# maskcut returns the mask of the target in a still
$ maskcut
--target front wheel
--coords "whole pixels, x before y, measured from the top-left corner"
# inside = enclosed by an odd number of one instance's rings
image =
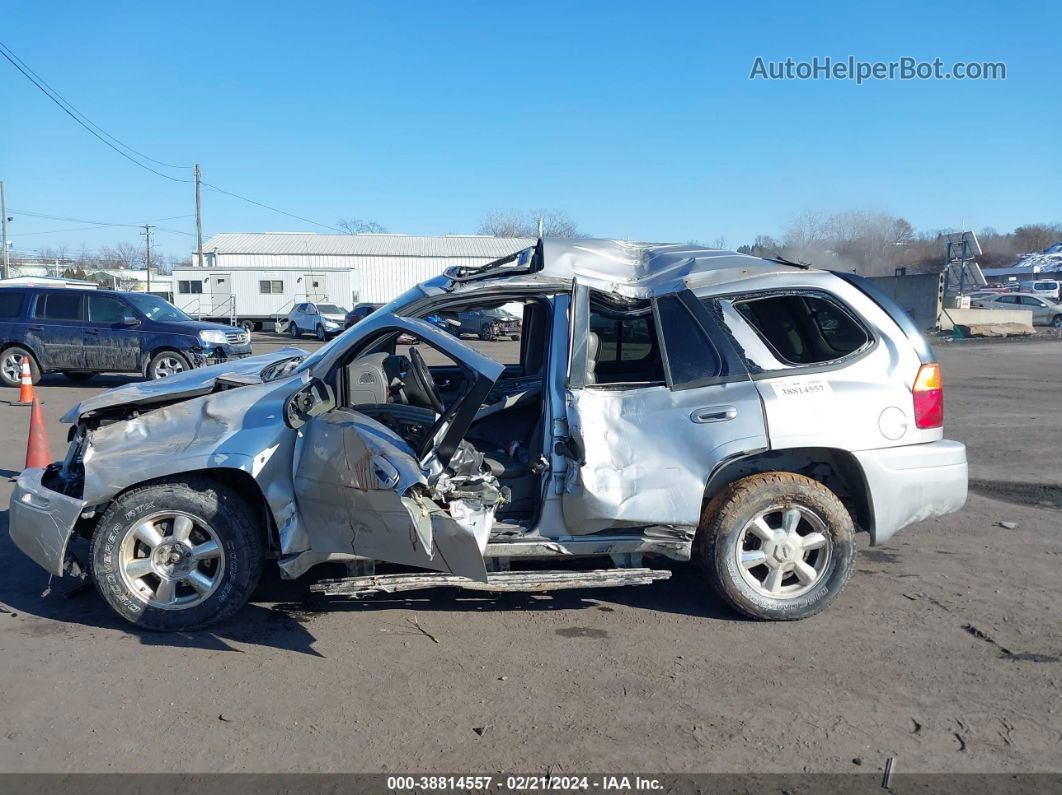
[[[184,355],[175,351],[162,351],[154,356],[148,363],[147,374],[150,380],[157,380],[174,375],[192,369],[191,364]]]
[[[316,338],[320,341],[326,341],[326,332],[322,324],[318,324],[316,331]]]
[[[820,612],[839,595],[853,571],[855,551],[854,527],[851,517],[836,495],[822,484],[804,476],[786,472],[772,472],[748,476],[727,486],[709,502],[702,519],[702,557],[713,589],[739,613],[760,620],[792,620],[805,618]]]
[[[288,327],[289,335],[293,338],[297,338],[301,335],[297,326],[294,322],[290,322]]]
[[[186,480],[149,485],[126,492],[111,504],[93,532],[91,547],[92,575],[100,595],[122,618],[147,630],[182,631],[203,627],[230,617],[247,602],[259,579],[264,546],[251,509],[238,493],[207,478],[190,477]]]
[[[1052,326],[1055,328],[1062,328],[1062,315],[1056,315],[1052,321]]]
[[[484,341],[492,341],[496,339],[497,335],[497,331],[494,325],[490,323],[484,323],[481,327],[479,334],[479,338]]]

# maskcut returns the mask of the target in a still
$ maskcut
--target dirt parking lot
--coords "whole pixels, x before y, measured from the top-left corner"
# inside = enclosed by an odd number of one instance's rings
[[[306,601],[307,583],[264,582],[256,602],[214,631],[179,635],[141,633],[116,619],[92,590],[49,578],[13,547],[7,532],[7,503],[24,455],[29,409],[13,405],[15,390],[0,391],[0,716],[0,769],[7,771],[444,771],[461,773],[627,771],[867,772],[894,756],[901,771],[1062,771],[1062,497],[1059,441],[1062,437],[1062,342],[938,344],[946,382],[946,433],[969,445],[971,496],[964,512],[908,528],[885,547],[860,551],[856,573],[840,600],[815,619],[789,624],[761,624],[740,619],[709,593],[692,567],[677,566],[672,580],[648,587],[492,597],[447,590],[334,604],[322,612]],[[54,455],[64,451],[66,428],[56,419],[79,399],[128,380],[125,376],[100,376],[81,387],[51,375],[39,387]],[[288,341],[256,334],[256,350]]]

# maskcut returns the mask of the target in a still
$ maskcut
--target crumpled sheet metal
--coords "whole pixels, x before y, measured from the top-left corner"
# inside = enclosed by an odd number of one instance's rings
[[[282,542],[305,537],[298,531],[290,464],[296,435],[282,420],[283,403],[304,379],[290,379],[227,390],[158,408],[133,419],[104,426],[88,433],[84,453],[85,474],[83,500],[89,505],[105,503],[125,488],[140,482],[201,469],[228,468],[244,471],[259,482],[280,529]]]
[[[305,355],[306,351],[289,345],[276,351],[207,367],[189,370],[163,379],[130,383],[113,388],[89,398],[74,406],[61,418],[61,422],[73,424],[83,415],[119,405],[149,404],[153,402],[184,399],[211,392],[217,379],[229,376],[245,377],[257,375],[270,363],[295,356]]]
[[[717,461],[752,450],[761,449],[766,445],[761,418],[751,418],[750,427],[757,428],[760,435],[734,438],[713,433],[709,426],[690,423],[689,412],[704,402],[697,390],[671,391],[664,387],[637,390],[579,389],[568,391],[570,432],[582,445],[585,464],[569,466],[565,490],[564,510],[566,523],[577,534],[594,533],[609,527],[664,525],[695,528],[699,523],[704,490]],[[722,385],[720,403],[726,402],[725,391],[748,386]]]
[[[324,555],[346,554],[420,567],[478,579],[486,577],[483,555],[494,512],[473,502],[456,500],[449,504],[450,514],[427,496],[427,480],[415,464],[411,447],[399,436],[375,420],[352,411],[336,410],[303,427],[293,462],[295,493],[306,527],[312,528],[312,552],[303,559],[286,560],[281,565],[287,576],[297,576]]]
[[[708,272],[720,273],[739,272],[747,274],[776,272],[787,267],[760,258],[687,244],[679,245],[596,239],[580,240],[546,239],[543,244],[544,256],[543,276],[573,280],[597,290],[627,297],[644,299],[680,289],[688,278]]]

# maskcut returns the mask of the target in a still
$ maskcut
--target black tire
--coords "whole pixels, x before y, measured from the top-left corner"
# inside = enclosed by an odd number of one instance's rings
[[[32,384],[36,385],[40,380],[42,374],[40,368],[33,355],[22,346],[11,346],[4,349],[0,355],[0,380],[5,386],[17,388],[21,385],[21,357],[29,360]]]
[[[93,377],[97,373],[89,371],[62,371],[62,374],[68,379],[75,382],[83,382],[88,380]]]
[[[821,611],[839,595],[854,570],[855,546],[855,530],[849,513],[834,493],[820,483],[804,476],[787,472],[770,472],[754,475],[735,481],[710,500],[702,516],[700,545],[701,557],[713,589],[733,608],[744,615],[759,620],[795,620],[809,617]],[[739,543],[745,544],[741,537],[757,516],[775,506],[803,509],[820,522],[829,546],[820,573],[806,592],[790,597],[769,595],[748,582],[741,569]],[[795,570],[780,582],[792,582],[791,587],[800,587]],[[756,569],[750,569],[747,576],[757,580]],[[807,554],[812,562],[811,555],[824,554],[817,550]],[[786,560],[790,559],[784,550],[779,553]],[[764,563],[762,571],[769,571]]]
[[[1062,315],[1056,315],[1052,321],[1052,326],[1055,328],[1062,328]]]
[[[520,335],[518,334],[510,334],[510,338],[512,341],[516,341],[520,340]]]
[[[324,341],[327,339],[327,335],[323,325],[322,324],[318,324],[315,331],[316,338],[320,341]]]
[[[496,337],[495,328],[492,323],[483,323],[479,332],[479,338],[484,341],[493,341]]]
[[[164,350],[155,354],[147,365],[146,376],[149,380],[158,380],[164,377],[193,369],[190,361],[185,355],[177,351],[169,350]],[[162,370],[172,370],[164,374]],[[177,366],[181,369],[176,370]]]
[[[295,323],[291,322],[288,328],[289,335],[293,338],[300,338],[300,333],[298,328]]]
[[[250,334],[258,329],[259,324],[251,320],[244,320],[238,325]]]
[[[90,554],[93,578],[99,593],[117,614],[134,625],[154,631],[184,631],[203,627],[229,618],[247,603],[260,578],[264,546],[260,530],[256,526],[254,511],[237,492],[206,477],[190,476],[186,479],[134,488],[115,500],[100,519],[92,537]],[[185,608],[169,609],[152,605],[139,596],[122,575],[122,546],[128,535],[147,518],[168,511],[177,511],[206,522],[216,536],[223,553],[223,566],[216,587],[203,601]]]

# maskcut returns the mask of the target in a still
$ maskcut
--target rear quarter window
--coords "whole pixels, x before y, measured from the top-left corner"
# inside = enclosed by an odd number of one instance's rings
[[[11,320],[19,318],[21,315],[25,294],[19,291],[0,289],[0,320]]]
[[[80,311],[81,295],[73,292],[51,292],[38,295],[34,315],[38,318],[56,320],[80,320]]]
[[[729,311],[724,310],[725,320],[753,370],[765,371],[792,368],[829,366],[856,356],[873,344],[874,337],[855,314],[837,299],[823,293],[802,292],[729,298]]]

